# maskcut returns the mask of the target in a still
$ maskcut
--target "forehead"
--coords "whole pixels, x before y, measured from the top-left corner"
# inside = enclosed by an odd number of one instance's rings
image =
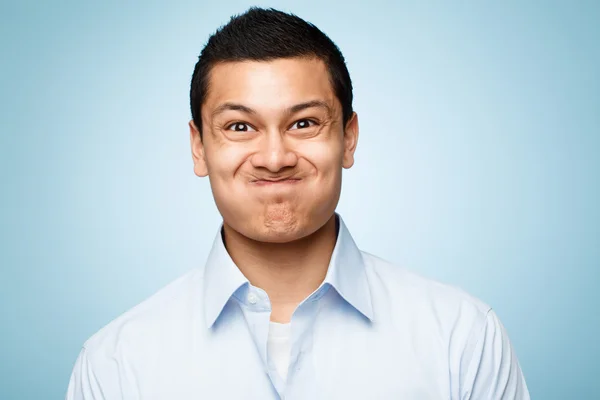
[[[328,101],[334,108],[337,103],[326,65],[322,60],[315,58],[287,58],[265,61],[244,61],[219,63],[212,68],[209,75],[208,91],[203,108],[208,110],[225,102],[238,102],[254,108],[281,108],[304,101],[321,100]]]

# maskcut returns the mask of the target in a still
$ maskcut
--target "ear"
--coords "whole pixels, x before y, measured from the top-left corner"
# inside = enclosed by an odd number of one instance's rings
[[[358,140],[359,130],[358,122],[358,118],[357,113],[353,112],[352,116],[346,124],[344,131],[344,148],[343,161],[342,166],[347,169],[351,168],[354,163],[354,155],[356,148]]]
[[[190,134],[190,139],[192,155],[194,166],[194,173],[200,177],[204,177],[208,175],[208,171],[204,151],[204,145],[201,137],[200,132],[192,120],[189,122]]]

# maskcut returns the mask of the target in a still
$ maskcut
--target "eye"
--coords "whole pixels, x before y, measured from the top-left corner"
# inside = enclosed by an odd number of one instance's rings
[[[231,130],[235,132],[245,132],[256,131],[249,124],[242,122],[236,122],[227,126],[226,130]]]
[[[304,129],[308,128],[317,124],[315,121],[308,119],[303,119],[296,121],[290,128],[290,130],[299,129]]]

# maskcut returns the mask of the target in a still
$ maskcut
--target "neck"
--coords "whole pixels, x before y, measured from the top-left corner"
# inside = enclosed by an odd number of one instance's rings
[[[309,236],[288,243],[269,243],[256,241],[246,237],[224,224],[224,237],[227,250],[234,262],[251,284],[262,289],[268,294],[272,306],[271,321],[286,323],[291,320],[291,316],[298,304],[316,290],[325,278],[333,250],[335,246],[337,234],[335,214],[325,225]]]

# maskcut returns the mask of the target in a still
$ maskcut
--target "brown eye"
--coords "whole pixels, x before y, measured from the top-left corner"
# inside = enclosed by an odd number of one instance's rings
[[[316,122],[313,121],[308,119],[302,119],[295,122],[290,129],[292,130],[295,129],[305,129],[310,127],[316,125]]]
[[[246,123],[241,122],[237,122],[232,124],[227,127],[227,130],[231,130],[235,132],[245,132],[254,131],[254,129],[250,127],[250,125]]]

